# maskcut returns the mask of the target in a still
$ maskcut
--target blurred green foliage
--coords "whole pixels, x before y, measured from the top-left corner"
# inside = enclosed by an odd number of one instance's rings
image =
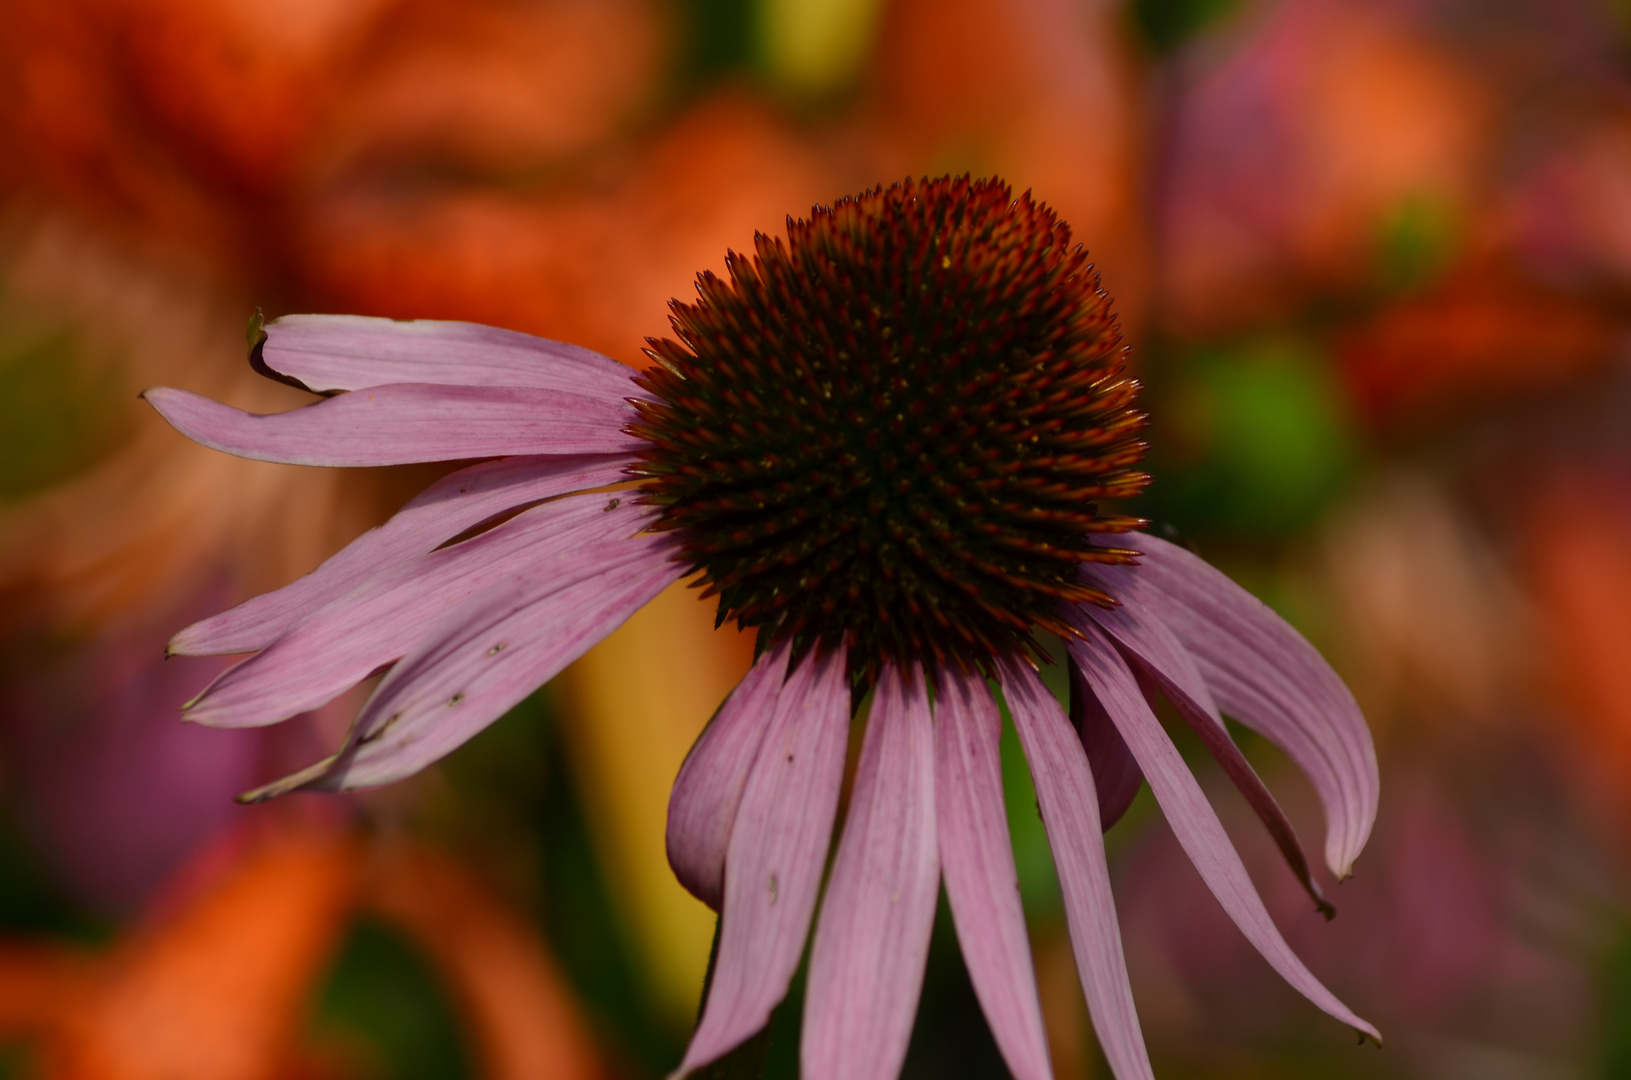
[[[684,45],[680,65],[682,83],[689,86],[707,83],[732,74],[751,71],[756,67],[756,29],[757,3],[753,0],[680,0],[678,7]]]
[[[1005,805],[1021,894],[1028,920],[1057,917],[1062,910],[1062,896],[1038,803],[1034,784],[1012,721],[1005,708],[1000,747]]]
[[[1197,349],[1177,364],[1158,363],[1152,378],[1151,486],[1135,505],[1135,511],[1186,533],[1221,533],[1255,537],[1279,537],[1310,524],[1344,487],[1361,456],[1357,428],[1326,356],[1317,347],[1297,339],[1279,338]]]
[[[17,318],[10,303],[0,302],[0,378],[5,386],[0,402],[0,501],[21,499],[72,477],[118,447],[128,435],[130,413],[114,381],[84,365],[82,336],[72,327]]]
[[[1607,1080],[1631,1076],[1631,926],[1621,926],[1617,941],[1605,958],[1600,974],[1601,996],[1601,1013],[1600,1076]]]
[[[455,1015],[420,953],[388,927],[366,919],[353,927],[318,996],[315,1025],[319,1034],[338,1039],[348,1050],[359,1042],[379,1058],[367,1062],[392,1080],[461,1080],[472,1075]]]
[[[1401,201],[1378,224],[1376,263],[1380,286],[1388,293],[1418,292],[1435,283],[1452,263],[1460,245],[1464,227],[1452,202],[1431,193],[1423,192]]]
[[[0,1046],[0,1080],[21,1080],[42,1075],[41,1065],[37,1051],[33,1048],[19,1043],[10,1045]]]
[[[87,944],[99,944],[111,941],[117,929],[113,923],[75,905],[54,882],[35,845],[19,831],[14,816],[0,816],[0,934],[63,938]]]
[[[1131,0],[1127,7],[1133,25],[1157,52],[1166,52],[1172,50],[1211,26],[1241,4],[1241,0]]]

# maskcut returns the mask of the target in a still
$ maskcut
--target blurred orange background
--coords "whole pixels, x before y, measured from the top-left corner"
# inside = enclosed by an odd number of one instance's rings
[[[1631,784],[1631,6],[1606,0],[7,0],[0,10],[0,1031],[0,1075],[98,1078],[659,1076],[674,1065],[696,1009],[714,918],[671,879],[661,846],[668,787],[691,741],[748,662],[751,645],[678,586],[476,742],[417,780],[375,793],[240,809],[229,796],[312,760],[342,733],[356,696],[262,733],[182,728],[177,710],[221,665],[163,656],[163,641],[185,622],[306,572],[434,477],[424,469],[325,471],[236,460],[187,443],[134,398],[146,385],[176,384],[261,412],[303,400],[244,363],[243,328],[254,309],[479,320],[583,344],[635,365],[697,273],[814,205],[910,174],[995,173],[1053,205],[1094,254],[1148,388],[1154,485],[1136,510],[1178,533],[1284,613],[1330,655],[1367,709],[1383,757],[1383,819],[1330,928],[1306,911],[1227,785],[1210,786],[1286,932],[1324,980],[1389,1034],[1387,1049],[1358,1051],[1268,977],[1187,868],[1146,795],[1109,837],[1137,1001],[1163,1077],[1615,1077],[1631,1075],[1631,899],[1625,881]],[[1010,813],[1058,1075],[1101,1075],[1025,770],[1008,768]],[[948,934],[940,927],[907,1076],[1003,1075]],[[1320,826],[1310,791],[1272,748],[1242,739],[1305,829]]]

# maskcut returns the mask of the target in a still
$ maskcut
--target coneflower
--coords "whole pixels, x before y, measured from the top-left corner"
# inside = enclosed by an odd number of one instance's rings
[[[681,883],[722,915],[713,977],[681,1074],[722,1056],[762,1028],[796,971],[816,908],[838,805],[852,710],[871,695],[855,787],[814,931],[801,1047],[805,1076],[888,1080],[899,1071],[913,1024],[939,886],[944,882],[969,975],[1007,1065],[1022,1080],[1051,1075],[1001,793],[999,693],[1026,752],[1059,875],[1079,972],[1103,1050],[1120,1080],[1152,1075],[1130,994],[1101,837],[1147,779],[1184,849],[1226,910],[1273,967],[1319,1007],[1370,1037],[1378,1033],[1328,992],[1284,944],[1206,798],[1153,713],[1150,700],[1164,694],[1244,792],[1317,905],[1330,913],[1290,824],[1226,731],[1220,709],[1280,745],[1310,777],[1327,811],[1326,863],[1344,877],[1371,831],[1378,788],[1374,747],[1351,695],[1317,653],[1283,621],[1209,565],[1098,504],[1140,492],[1143,425],[1115,318],[1086,254],[1051,210],[995,180],[899,182],[789,221],[786,241],[756,236],[753,255],[727,255],[728,278],[700,275],[696,304],[671,304],[675,339],[649,342],[654,367],[640,375],[585,349],[473,324],[298,315],[269,323],[252,359],[266,373],[328,397],[294,412],[256,417],[176,389],[149,390],[148,401],[189,438],[246,458],[345,467],[492,457],[450,474],[301,580],[181,631],[170,646],[182,654],[254,652],[186,706],[189,719],[224,727],[274,723],[325,702],[380,668],[388,668],[336,755],[245,798],[380,785],[419,771],[491,723],[671,583],[687,576],[718,598],[718,619],[757,630],[757,661],[693,747],[671,794],[667,851]],[[1073,716],[1041,684],[1036,665],[1061,660],[1070,667]]]

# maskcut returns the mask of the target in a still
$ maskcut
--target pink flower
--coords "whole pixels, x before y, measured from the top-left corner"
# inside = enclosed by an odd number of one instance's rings
[[[1283,942],[1203,793],[1150,709],[1150,696],[1166,694],[1242,789],[1316,902],[1324,904],[1291,826],[1222,726],[1220,708],[1280,745],[1310,775],[1328,814],[1327,865],[1343,877],[1369,834],[1378,798],[1375,755],[1363,720],[1340,679],[1287,624],[1204,562],[1093,504],[1139,491],[1142,425],[1114,319],[1085,254],[1050,210],[992,180],[900,183],[790,222],[787,242],[756,237],[754,257],[728,256],[730,281],[702,275],[697,305],[673,304],[677,341],[651,342],[658,367],[634,379],[614,361],[571,346],[477,325],[298,315],[269,324],[255,363],[329,398],[291,413],[255,417],[176,389],[150,390],[148,400],[189,438],[241,456],[330,467],[493,457],[448,475],[304,579],[181,631],[170,648],[185,653],[254,652],[188,705],[189,718],[222,727],[276,723],[388,668],[337,754],[248,798],[384,784],[419,771],[495,720],[669,584],[691,573],[720,599],[720,617],[759,629],[759,659],[692,749],[672,792],[667,850],[679,880],[723,917],[712,986],[680,1073],[720,1057],[762,1028],[796,971],[815,910],[838,806],[852,709],[869,690],[873,698],[853,794],[814,933],[802,1047],[805,1076],[890,1078],[900,1070],[916,1009],[939,885],[944,881],[967,966],[1001,1052],[1020,1080],[1051,1075],[1000,788],[998,684],[1029,760],[1059,873],[1082,982],[1107,1057],[1121,1080],[1151,1075],[1129,988],[1101,839],[1146,777],[1183,846],[1225,909],[1274,968],[1322,1009],[1373,1038],[1377,1032],[1326,991]],[[1039,629],[1062,636],[1077,689],[1074,722],[1038,680]]]

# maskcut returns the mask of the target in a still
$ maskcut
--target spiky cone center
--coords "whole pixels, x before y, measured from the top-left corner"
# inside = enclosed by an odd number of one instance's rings
[[[1094,500],[1132,497],[1149,481],[1136,467],[1146,449],[1119,328],[1086,252],[1052,211],[995,179],[903,181],[813,211],[810,219],[788,221],[786,241],[756,234],[753,255],[727,253],[727,278],[700,274],[697,303],[670,303],[675,339],[647,339],[655,365],[638,380],[657,400],[635,402],[641,418],[629,430],[647,442],[633,471],[644,483],[644,499],[664,507],[659,528],[677,531],[700,583],[719,598],[719,619],[758,629],[762,645],[791,638],[796,649],[847,649],[851,676],[866,682],[886,663],[990,672],[997,658],[1041,652],[1037,629],[1069,636],[1062,603],[1113,601],[1076,580],[1081,561],[1131,561],[1132,553],[1092,546],[1088,537],[1138,526],[1136,519],[1102,514]]]

